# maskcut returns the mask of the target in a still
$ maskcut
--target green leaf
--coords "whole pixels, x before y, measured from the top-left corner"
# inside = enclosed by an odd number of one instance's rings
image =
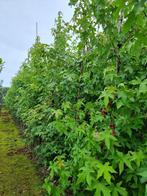
[[[58,109],[59,110],[54,110],[55,118],[58,119],[63,115],[62,110]]]
[[[135,21],[134,22],[135,18],[133,10],[129,15],[127,20],[126,21],[123,26],[123,33],[127,33],[132,27]]]
[[[144,161],[145,157],[144,153],[141,151],[137,151],[139,152],[132,152],[131,155],[132,153],[132,158],[131,158],[136,164],[138,168],[139,168],[142,162]]]
[[[98,166],[97,175],[97,179],[98,179],[103,176],[105,180],[106,180],[108,184],[111,184],[111,176],[112,178],[111,173],[116,173],[116,172],[113,168],[112,166],[109,166],[109,162],[107,162],[103,165],[102,163],[98,163],[97,168]]]
[[[112,192],[112,196],[119,196],[119,195],[123,196],[127,196],[128,194],[125,188],[123,187],[121,187],[121,183],[117,183],[116,185],[113,185]]]
[[[101,196],[103,193],[103,196],[111,196],[110,193],[111,192],[107,186],[106,186],[102,183],[97,183],[96,188],[96,192],[95,190],[94,196]]]
[[[139,93],[143,93],[143,94],[147,93],[147,79],[143,81],[142,81],[139,87]]]
[[[109,102],[109,98],[110,97],[106,96],[104,98],[104,103],[105,107],[107,107]]]
[[[75,5],[78,1],[79,0],[70,0],[70,5]]]
[[[117,138],[116,138],[112,135],[111,130],[105,130],[107,131],[100,132],[99,135],[98,140],[100,141],[104,141],[106,146],[109,151],[110,149],[117,140]]]
[[[86,182],[90,188],[92,184],[93,179],[94,181],[93,175],[94,171],[92,167],[89,167],[91,166],[87,164],[87,165],[84,166],[86,167],[83,167],[80,169],[82,172],[78,174],[78,177],[77,184],[84,183],[86,180]]]
[[[142,177],[141,179],[141,183],[143,183],[147,182],[147,168],[140,168],[140,172],[138,172],[138,175]]]
[[[46,177],[44,184],[43,183],[43,188],[46,190],[49,195],[51,195],[52,188],[53,184],[49,182],[47,178]]]
[[[69,102],[63,102],[62,105],[62,107],[65,112],[69,109],[71,109],[71,103]]]
[[[124,103],[120,100],[116,102],[117,109],[121,108],[124,104],[122,104]]]
[[[122,161],[120,161],[119,166],[119,172],[120,176],[121,174],[124,170],[124,162]]]
[[[119,167],[119,172],[120,176],[121,174],[124,170],[124,165],[125,165],[130,169],[132,170],[133,169],[131,164],[132,160],[131,158],[132,158],[130,154],[128,153],[129,154],[124,154],[121,152],[117,151],[117,159],[116,159],[118,163]]]

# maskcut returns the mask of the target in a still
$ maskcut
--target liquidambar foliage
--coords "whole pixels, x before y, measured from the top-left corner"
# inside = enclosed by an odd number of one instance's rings
[[[14,79],[6,98],[6,104],[15,117],[20,119],[26,127],[26,134],[30,143],[34,148],[41,162],[50,169],[45,180],[44,187],[47,191],[49,195],[57,196],[62,195],[78,195],[113,196],[124,195],[142,196],[147,194],[147,126],[146,122],[147,118],[147,41],[146,37],[147,27],[147,4],[145,0],[137,1],[133,0],[70,0],[70,5],[74,7],[74,14],[71,23],[64,23],[60,12],[53,31],[54,41],[52,45],[41,44],[38,40],[29,52],[27,59]]]

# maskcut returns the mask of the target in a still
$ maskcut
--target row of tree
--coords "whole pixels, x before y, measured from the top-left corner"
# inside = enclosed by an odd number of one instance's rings
[[[2,106],[4,103],[4,99],[7,93],[8,89],[7,87],[3,87],[2,85],[3,81],[1,79],[0,82],[0,111],[2,107]],[[1,57],[0,60],[0,74],[1,72],[2,71],[4,62],[3,61]]]
[[[52,45],[42,44],[37,36],[36,42],[30,50],[27,59],[22,65],[18,74],[14,79],[6,97],[6,104],[15,117],[19,119],[26,126],[26,135],[30,144],[34,147],[40,161],[43,165],[49,168],[48,175],[45,180],[44,187],[47,191],[49,195],[80,195],[111,196],[125,195],[142,196],[147,194],[147,126],[146,122],[147,116],[147,59],[146,55],[147,49],[147,41],[146,37],[147,27],[147,5],[145,0],[70,0],[70,5],[75,7],[74,14],[71,23],[64,22],[60,12],[53,30],[54,42]]]

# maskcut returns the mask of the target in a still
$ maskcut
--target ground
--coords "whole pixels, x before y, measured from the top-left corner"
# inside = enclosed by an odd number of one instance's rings
[[[22,149],[25,149],[25,145],[24,141],[20,135],[20,131],[19,131],[11,117],[6,110],[3,109],[0,116],[0,196],[40,196],[42,195],[41,190],[41,183],[37,174],[37,170],[36,167],[28,157],[23,151]]]

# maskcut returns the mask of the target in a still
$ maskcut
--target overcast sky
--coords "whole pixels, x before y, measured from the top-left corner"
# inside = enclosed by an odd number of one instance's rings
[[[39,33],[42,42],[47,43],[52,43],[52,38],[50,30],[54,25],[55,18],[57,17],[58,11],[62,11],[64,15],[64,19],[67,21],[71,20],[73,10],[68,5],[69,0],[0,0],[0,57],[2,57],[5,62],[5,67],[0,75],[0,79],[4,80],[3,86],[10,86],[12,78],[18,71],[21,64],[27,56],[28,49],[31,47],[35,40],[35,31],[36,33],[35,26],[37,20],[39,27]]]

